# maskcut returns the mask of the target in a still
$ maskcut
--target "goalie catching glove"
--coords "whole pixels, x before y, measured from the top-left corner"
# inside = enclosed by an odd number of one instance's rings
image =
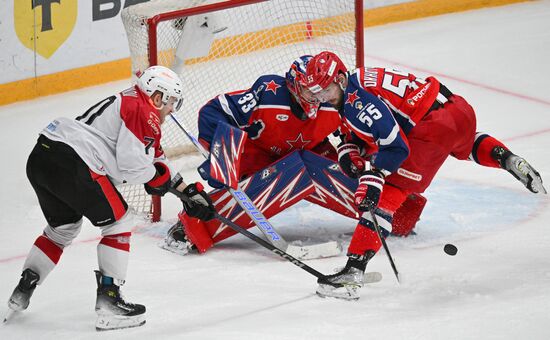
[[[355,203],[360,211],[369,211],[375,209],[378,205],[385,181],[384,179],[385,175],[380,171],[376,169],[370,169],[372,170],[365,171],[359,179],[359,184],[356,190],[355,195]]]

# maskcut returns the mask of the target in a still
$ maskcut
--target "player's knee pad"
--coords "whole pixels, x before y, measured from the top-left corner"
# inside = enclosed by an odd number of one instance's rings
[[[130,209],[120,219],[113,223],[105,226],[101,226],[101,235],[104,236],[113,235],[131,232],[135,224],[134,216]]]
[[[72,243],[72,242],[80,232],[82,227],[83,219],[76,222],[57,226],[58,227],[53,227],[49,225],[44,229],[44,235],[49,239],[62,248],[66,247]]]

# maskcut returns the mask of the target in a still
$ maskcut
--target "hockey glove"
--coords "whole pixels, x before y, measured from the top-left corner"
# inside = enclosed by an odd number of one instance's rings
[[[214,218],[216,211],[208,194],[204,192],[204,188],[201,183],[197,182],[197,183],[190,184],[182,191],[182,195],[185,196],[182,200],[184,211],[190,216],[204,221],[208,221]]]
[[[171,181],[170,171],[168,167],[164,163],[158,162],[153,164],[157,171],[156,175],[148,182],[144,184],[145,191],[151,195],[157,195],[162,196],[167,193],[170,187]]]
[[[352,178],[358,178],[359,176],[365,168],[365,161],[360,155],[360,151],[359,147],[355,144],[351,143],[346,143],[342,142],[337,148],[338,154],[338,161],[343,172],[348,176]]]
[[[385,181],[384,176],[381,172],[375,169],[371,169],[363,173],[363,175],[359,179],[359,184],[356,190],[355,195],[355,203],[360,211],[367,211],[375,209],[378,205]]]

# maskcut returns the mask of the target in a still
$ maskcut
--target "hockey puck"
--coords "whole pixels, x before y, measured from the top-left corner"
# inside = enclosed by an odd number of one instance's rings
[[[444,247],[444,252],[449,255],[452,256],[456,255],[458,251],[457,247],[455,245],[451,244],[446,244]]]

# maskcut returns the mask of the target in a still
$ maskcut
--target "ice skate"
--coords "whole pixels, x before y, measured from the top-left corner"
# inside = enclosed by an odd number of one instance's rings
[[[348,300],[356,300],[360,298],[359,289],[363,286],[364,280],[364,271],[357,268],[347,265],[344,269],[335,274],[327,276],[318,280],[319,285],[316,292],[321,297],[331,297]]]
[[[492,157],[500,162],[501,167],[509,172],[532,192],[535,193],[541,193],[548,194],[542,183],[542,179],[540,175],[525,159],[514,154],[510,151],[498,146],[492,150]]]
[[[21,278],[18,284],[14,290],[8,301],[8,306],[12,311],[19,312],[26,310],[28,306],[32,295],[40,278],[38,274],[31,270],[32,269],[26,268],[22,273]],[[8,319],[8,316],[5,318]]]
[[[158,246],[164,249],[175,253],[181,255],[185,255],[195,250],[196,248],[193,243],[190,242],[183,230],[183,225],[182,227],[181,221],[179,221],[171,227],[168,231],[166,236],[163,240],[158,243]]]
[[[96,323],[96,330],[100,331],[136,327],[146,324],[145,313],[146,309],[144,305],[131,303],[125,301],[120,292],[120,287],[115,284],[106,285],[101,283],[103,276],[100,271],[95,271],[98,286],[97,291],[97,296],[95,309],[98,316]]]

